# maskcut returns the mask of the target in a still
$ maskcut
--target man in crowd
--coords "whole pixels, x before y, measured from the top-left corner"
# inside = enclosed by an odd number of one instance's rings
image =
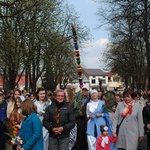
[[[73,102],[73,107],[76,119],[77,125],[77,140],[72,150],[86,150],[88,149],[87,140],[86,130],[87,124],[86,110],[86,106],[89,100],[89,92],[87,88],[83,88],[81,92],[80,90],[76,95]]]
[[[59,90],[57,91],[56,92],[56,99],[52,101],[52,104],[47,107],[45,115],[44,114],[43,124],[45,127],[49,132],[49,149],[52,150],[67,150],[69,146],[69,139],[70,131],[75,125],[75,118],[73,110],[69,104],[70,103],[65,102],[65,94],[63,90]]]

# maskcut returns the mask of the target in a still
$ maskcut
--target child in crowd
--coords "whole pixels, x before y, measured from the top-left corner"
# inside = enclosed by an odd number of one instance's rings
[[[115,142],[117,139],[117,137],[112,137],[108,135],[108,127],[106,126],[100,126],[100,129],[102,134],[98,137],[96,145],[96,150],[112,150],[110,149],[110,145],[111,141],[113,143],[115,143]]]

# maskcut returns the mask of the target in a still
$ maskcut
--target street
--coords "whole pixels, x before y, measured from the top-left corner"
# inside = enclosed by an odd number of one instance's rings
[[[147,150],[147,146],[146,137],[146,133],[144,137],[144,138],[140,144],[141,146],[141,150]]]

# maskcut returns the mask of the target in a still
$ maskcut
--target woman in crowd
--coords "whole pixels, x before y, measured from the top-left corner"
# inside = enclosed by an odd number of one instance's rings
[[[9,97],[7,107],[7,118],[9,118],[12,111],[13,111],[15,103],[15,101],[14,97]]]
[[[16,100],[20,95],[21,97],[21,91],[19,89],[15,89],[17,90],[14,90],[13,97],[9,97],[7,108],[7,117],[8,119],[10,115],[14,108],[14,103],[15,105]]]
[[[147,135],[147,150],[150,150],[150,97],[149,97],[146,103],[146,105],[143,109],[143,116],[145,127],[144,127],[146,135]]]
[[[144,102],[139,98],[141,98],[141,94],[140,91],[135,91],[134,93],[134,97],[135,103],[139,103],[143,110],[144,104]]]
[[[75,144],[77,136],[77,126],[76,123],[74,128],[70,130],[70,137],[69,142],[69,146],[68,150],[72,150],[72,149]],[[70,88],[68,88],[64,90],[65,94],[65,98],[66,102],[67,102],[71,105],[69,106],[72,106],[73,102],[74,95],[72,89]]]
[[[65,96],[66,102],[67,102],[72,106],[74,96],[73,92],[71,88],[68,88],[64,90],[65,94]]]
[[[29,97],[32,102],[34,103],[36,101],[36,97],[34,92],[31,92]]]
[[[15,89],[13,95],[14,98],[16,99],[21,96],[21,91],[19,89]]]
[[[9,124],[11,129],[13,133],[13,136],[16,137],[18,136],[21,125],[21,123],[24,117],[21,115],[21,108],[22,100],[23,100],[25,99],[21,99],[19,96],[16,100],[15,105],[14,103],[14,108],[9,117]],[[13,150],[14,150],[16,149],[16,145],[11,146],[13,147]]]
[[[43,150],[43,139],[42,128],[42,124],[37,114],[36,113],[36,106],[32,103],[30,99],[26,99],[22,104],[22,115],[25,116],[24,120],[22,122],[21,128],[19,132],[19,138],[20,136],[23,141],[23,144],[17,146],[17,150]]]
[[[139,143],[143,138],[144,136],[143,124],[142,109],[139,103],[135,103],[133,99],[133,91],[129,89],[126,89],[123,93],[123,95],[124,101],[119,103],[117,106],[113,122],[113,136],[116,136],[116,128],[117,124],[120,124],[121,120],[122,122],[122,124],[121,124],[119,129],[118,138],[116,142],[116,148],[117,146],[119,150],[137,150]],[[122,120],[122,119],[124,118],[123,122]]]
[[[106,125],[108,126],[108,135],[111,136],[112,136],[112,128],[113,120],[117,104],[115,98],[115,93],[113,91],[109,91],[105,93],[103,93],[102,97],[102,101],[106,102],[104,103],[106,104],[102,106],[104,107],[102,107],[104,112],[105,112],[105,116],[104,117],[106,121]],[[117,150],[117,149],[114,144],[114,143],[111,142],[110,145],[111,150]]]
[[[51,100],[49,99],[47,99],[46,94],[46,90],[43,88],[38,88],[37,92],[36,93],[36,98],[37,98],[34,102],[35,106],[36,104],[37,109],[37,113],[42,123],[44,115],[47,107],[51,104]],[[49,138],[49,134],[47,129],[43,126],[43,130],[44,146],[44,150],[48,150]]]
[[[87,103],[87,108],[86,110],[87,116],[89,119],[87,125],[87,136],[88,146],[89,150],[95,150],[96,148],[96,139],[101,135],[100,126],[102,125],[106,125],[105,113],[104,112],[103,107],[105,103],[104,101],[98,100],[98,94],[97,90],[93,89],[90,93],[91,95],[91,99],[89,103]]]

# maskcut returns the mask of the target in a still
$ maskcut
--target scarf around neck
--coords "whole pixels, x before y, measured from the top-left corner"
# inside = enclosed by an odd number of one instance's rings
[[[108,143],[108,136],[103,136],[102,138],[101,147],[103,147],[104,148],[106,143],[107,145]]]
[[[134,104],[134,101],[129,102],[131,103],[126,103],[125,100],[123,103],[125,107],[121,115],[123,116],[121,117],[124,117],[128,115],[128,114],[131,115],[132,113],[132,108]]]

